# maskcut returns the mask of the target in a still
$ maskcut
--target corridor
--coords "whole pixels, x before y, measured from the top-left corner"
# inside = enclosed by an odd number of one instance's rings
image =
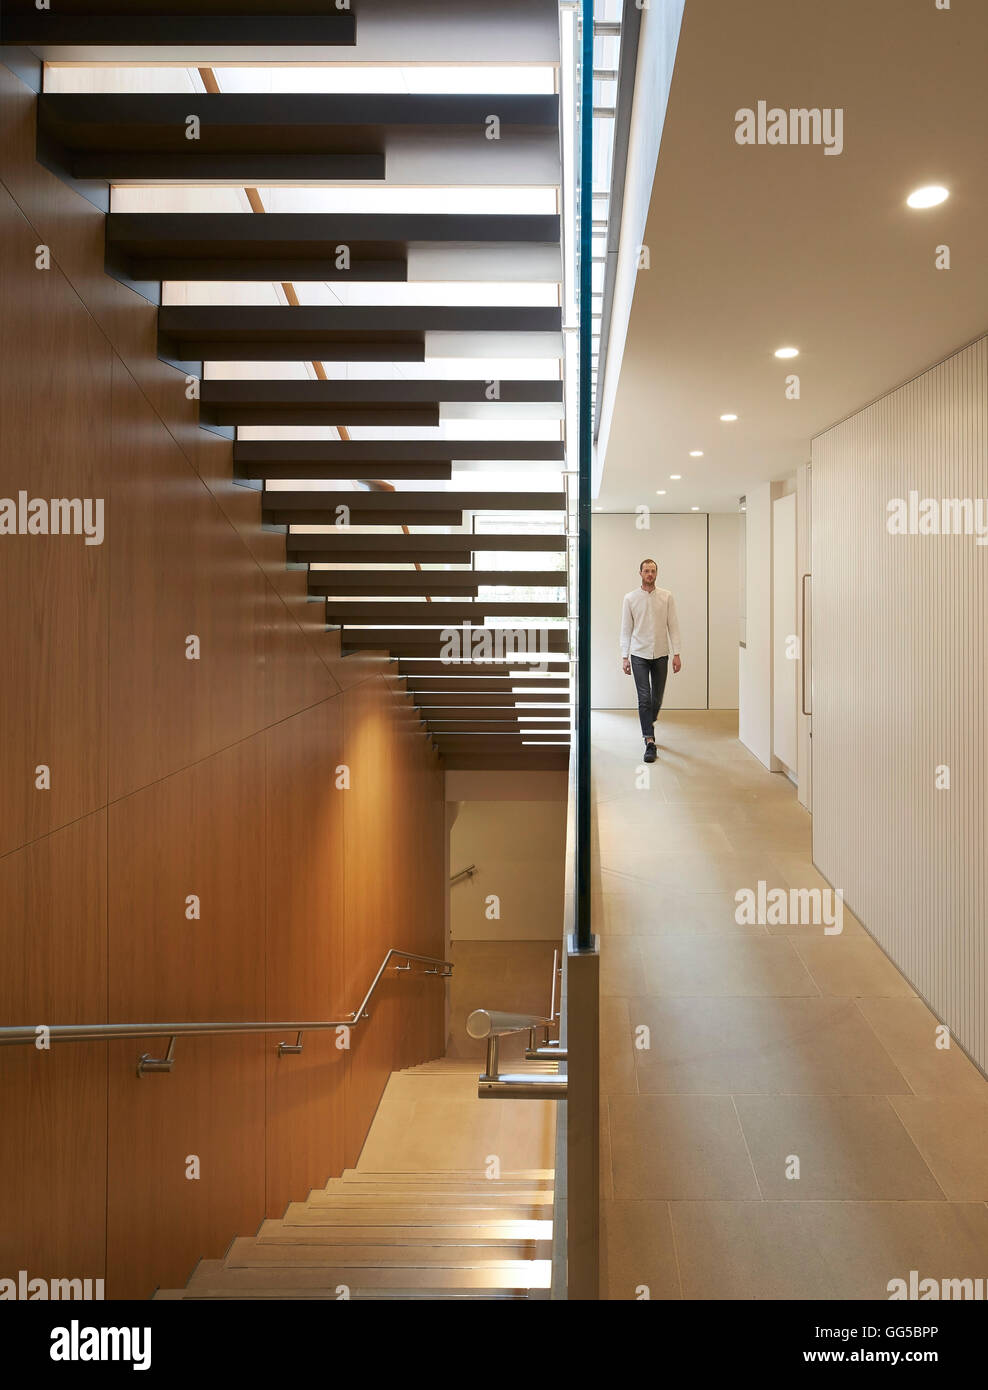
[[[633,712],[597,712],[593,722],[594,797],[599,854],[595,919],[601,938],[601,1120],[602,1296],[614,1299],[886,1299],[920,1280],[988,1279],[988,1083],[957,1046],[945,1047],[935,1017],[845,906],[842,932],[827,934],[823,925],[737,923],[736,891],[829,887],[811,864],[811,821],[785,776],[771,774],[738,742],[736,711],[664,712],[657,726],[658,763],[639,767],[640,740]]]

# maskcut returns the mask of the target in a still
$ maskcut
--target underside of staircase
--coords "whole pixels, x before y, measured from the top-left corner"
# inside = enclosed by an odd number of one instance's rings
[[[551,1162],[554,1120],[552,1102],[481,1101],[477,1096],[478,1061],[442,1059],[392,1074],[357,1165],[290,1205],[279,1220],[264,1220],[255,1235],[234,1238],[223,1259],[201,1259],[183,1289],[159,1289],[154,1298],[170,1300],[233,1299],[545,1299],[549,1298],[554,1186]]]

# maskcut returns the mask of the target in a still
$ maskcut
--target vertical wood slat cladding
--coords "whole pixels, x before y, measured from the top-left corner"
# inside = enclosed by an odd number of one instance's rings
[[[306,604],[304,575],[284,569],[284,537],[260,529],[259,494],[233,485],[229,442],[200,430],[181,375],[155,359],[155,309],[103,273],[103,215],[34,163],[34,98],[0,65],[0,423],[0,495],[104,497],[105,544],[86,548],[79,537],[0,537],[3,595],[0,622],[9,673],[0,707],[0,762],[6,777],[0,818],[1,1018],[11,1023],[325,1015],[352,1010],[390,945],[442,954],[442,788],[438,760],[385,660],[371,656],[340,661],[338,634],[324,633],[320,606]],[[302,1056],[277,1058],[277,1036],[180,1040],[172,1074],[136,1077],[138,1055],[165,1049],[168,1040],[0,1049],[0,1273],[107,1278],[107,1296],[147,1298],[156,1285],[182,1283],[199,1257],[219,1256],[235,1233],[250,1229],[356,1158],[390,1067],[442,1053],[443,987],[436,980],[392,979],[352,1052],[338,1050],[332,1035],[307,1035]],[[357,797],[335,789],[335,766],[347,761],[360,773]],[[53,792],[33,789],[36,763],[52,764]],[[53,269],[34,270],[34,247],[51,245]],[[200,636],[202,660],[186,661],[185,637]],[[200,896],[200,920],[185,917],[185,899]],[[190,1154],[201,1159],[200,1179],[185,1177]]]
[[[103,1277],[105,1256],[106,1152],[106,1043],[92,1043],[40,1052],[32,1047],[0,1047],[0,1274],[13,1278],[22,1267],[32,1276]],[[0,1017],[14,1026],[79,1022],[106,1017],[106,812],[99,811],[0,859],[3,967],[0,971]]]
[[[891,958],[979,1065],[988,1069],[988,955],[985,938],[988,880],[984,787],[988,736],[986,635],[988,550],[969,535],[888,535],[887,504],[915,490],[923,499],[988,497],[988,339],[983,338],[813,441],[813,817],[815,862]],[[950,768],[950,790],[936,790],[935,773],[941,764]]]

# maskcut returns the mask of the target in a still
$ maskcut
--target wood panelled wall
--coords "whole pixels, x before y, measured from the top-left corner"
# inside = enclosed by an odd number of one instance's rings
[[[0,951],[0,1019],[9,1024],[339,1016],[354,1009],[390,945],[439,956],[443,949],[443,794],[439,761],[383,658],[346,659],[306,595],[305,574],[285,569],[283,536],[260,529],[259,494],[233,484],[229,442],[200,428],[182,376],[156,359],[155,308],[103,274],[103,215],[34,162],[34,94],[0,66],[0,496],[105,498],[106,541],[88,548],[79,537],[0,536],[0,639],[5,667],[0,712]],[[443,985],[435,978],[395,977],[347,1052],[328,1034],[307,1034],[302,1056],[278,1058],[276,1035],[180,1040],[172,1075],[135,1075],[145,1042],[0,1049],[0,1275],[105,1277],[107,1297],[142,1297],[184,1281],[199,1256],[219,1256],[229,1242],[356,1159],[389,1071],[443,1051]],[[51,790],[35,788],[37,765],[51,767]],[[201,660],[186,659],[187,635],[200,637]],[[36,269],[37,247],[51,247],[51,269]],[[336,788],[339,764],[350,767],[350,790]],[[187,920],[186,898],[200,897],[200,919]],[[186,1178],[187,1156],[200,1158],[200,1179]]]

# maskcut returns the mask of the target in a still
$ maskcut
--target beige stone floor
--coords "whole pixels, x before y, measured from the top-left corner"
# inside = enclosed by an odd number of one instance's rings
[[[551,1172],[554,1166],[555,1108],[554,1101],[479,1100],[476,1083],[483,1066],[474,1059],[443,1059],[391,1075],[358,1161],[358,1169],[378,1172],[473,1173],[484,1178],[494,1157],[504,1173],[540,1170]]]
[[[741,887],[826,887],[811,860],[811,821],[786,777],[770,774],[737,740],[736,712],[663,712],[657,731],[659,755],[646,790],[634,784],[641,746],[636,715],[605,712],[593,716],[593,758],[600,865],[594,914],[601,943],[602,1292],[604,1297],[678,1299],[886,1299],[893,1278],[988,1278],[988,1082],[958,1048],[937,1049],[934,1016],[848,910],[841,935],[825,935],[822,926],[738,926],[734,894]]]

